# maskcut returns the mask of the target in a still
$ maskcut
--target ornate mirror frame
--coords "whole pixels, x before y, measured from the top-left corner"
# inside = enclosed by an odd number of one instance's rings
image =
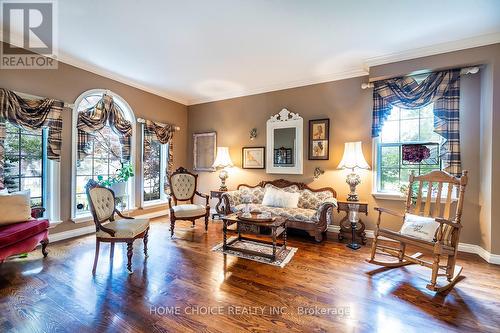
[[[267,134],[266,157],[267,162],[266,169],[266,173],[273,174],[303,174],[303,118],[297,113],[290,112],[284,107],[278,114],[271,116],[267,123]],[[286,166],[278,167],[274,166],[274,160],[273,156],[274,152],[274,130],[282,128],[295,128],[295,151],[293,152],[295,165],[291,167]]]

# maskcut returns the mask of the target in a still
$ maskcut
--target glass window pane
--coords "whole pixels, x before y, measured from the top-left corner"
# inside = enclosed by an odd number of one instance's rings
[[[397,169],[382,169],[381,172],[381,183],[380,181],[382,191],[394,191],[399,192],[399,170]]]
[[[89,208],[86,194],[77,194],[76,197],[76,205],[75,210],[77,214],[83,214],[88,213],[90,209]]]
[[[84,193],[86,192],[85,187],[89,180],[93,178],[90,176],[77,176],[76,181],[76,193]]]
[[[434,109],[433,106],[434,106],[433,103],[432,103],[427,106],[421,109],[420,110],[420,117],[423,118],[432,118],[434,117],[433,110]]]
[[[390,142],[399,142],[399,121],[386,121],[384,124],[381,134],[381,142],[387,143]]]
[[[420,114],[420,109],[400,109],[400,115],[401,121],[411,119],[418,119]]]
[[[21,178],[21,190],[28,190],[29,188],[31,197],[41,197],[42,195],[42,178],[38,177],[34,178]]]
[[[400,109],[397,107],[393,107],[390,114],[387,119],[387,121],[395,120],[398,121],[400,116]]]
[[[393,146],[389,147],[381,147],[381,164],[383,168],[386,167],[399,167],[400,161],[400,146]]]
[[[19,173],[19,164],[20,166],[19,157],[16,155],[6,155],[5,158],[4,173],[5,171],[6,176],[17,176]]]
[[[21,172],[23,176],[27,177],[34,176],[38,177],[42,177],[42,160],[38,158],[34,158],[27,156],[26,157],[22,157],[21,162]]]
[[[401,121],[401,131],[400,138],[401,142],[418,141],[419,139],[419,120],[417,119],[412,119],[414,120],[409,120]]]
[[[5,185],[6,188],[11,192],[19,191],[20,189],[20,178],[17,176],[8,176],[6,175],[4,179]]]
[[[31,207],[41,207],[42,205],[42,198],[40,197],[35,197],[37,198],[31,197]]]
[[[78,162],[77,165],[77,174],[82,175],[91,175],[93,174],[92,165],[92,156],[88,156],[83,159],[83,160]]]
[[[432,118],[425,118],[420,120],[420,140],[423,141],[431,141],[436,138],[435,137],[433,120]]]
[[[40,136],[28,135],[22,135],[21,138],[21,154],[24,155],[29,155],[29,156],[41,158],[42,156],[42,137]]]
[[[400,173],[400,183],[403,184],[408,184],[409,182],[409,178],[412,170],[417,177],[419,174],[419,169],[417,168],[401,168]]]
[[[94,175],[100,175],[104,177],[105,178],[107,178],[108,174],[108,160],[106,159],[99,159],[95,158],[94,161]]]

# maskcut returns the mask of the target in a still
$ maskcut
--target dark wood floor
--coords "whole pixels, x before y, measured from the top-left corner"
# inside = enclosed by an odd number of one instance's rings
[[[211,247],[221,241],[221,223],[211,223],[207,234],[203,232],[202,222],[192,230],[189,223],[179,223],[174,241],[169,238],[167,221],[160,219],[152,223],[149,246],[150,256],[145,262],[141,242],[135,246],[133,264],[134,274],[127,275],[125,249],[122,245],[116,247],[114,265],[109,264],[109,247],[101,245],[101,257],[95,278],[91,274],[95,242],[93,235],[49,245],[50,255],[44,261],[38,251],[23,259],[12,260],[0,266],[0,331],[39,332],[151,331],[156,332],[225,332],[288,331],[301,332],[324,331],[351,332],[442,332],[446,331],[491,332],[500,330],[500,267],[488,264],[474,255],[462,254],[459,261],[466,277],[448,295],[434,295],[425,288],[429,272],[421,267],[412,266],[385,271],[363,261],[368,255],[368,247],[355,252],[338,243],[333,233],[328,241],[316,244],[306,237],[290,236],[289,244],[298,248],[296,255],[284,269],[211,252]]]

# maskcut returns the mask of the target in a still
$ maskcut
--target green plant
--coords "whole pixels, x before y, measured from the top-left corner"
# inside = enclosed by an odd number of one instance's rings
[[[124,163],[121,168],[116,170],[116,175],[111,177],[109,177],[106,179],[101,175],[97,175],[97,180],[98,184],[102,186],[109,187],[113,185],[118,183],[127,182],[130,178],[134,176],[134,172],[133,167],[130,163]]]

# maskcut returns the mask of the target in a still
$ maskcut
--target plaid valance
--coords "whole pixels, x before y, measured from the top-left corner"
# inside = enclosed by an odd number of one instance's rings
[[[173,137],[175,130],[174,126],[169,124],[163,124],[148,120],[146,120],[144,126],[145,140],[154,135],[158,141],[162,144],[168,144],[168,162],[166,172],[165,182],[164,186],[164,190],[167,194],[170,188],[169,183],[169,177],[173,170]]]
[[[78,112],[77,128],[78,132],[78,142],[77,146],[78,152],[78,160],[83,160],[88,155],[95,132],[96,132],[108,126],[118,135],[121,145],[121,161],[126,162],[130,161],[131,147],[132,125],[124,116],[119,108],[114,102],[112,97],[108,95],[104,95],[102,99],[96,103],[96,105],[85,110]]]
[[[62,111],[65,103],[57,100],[51,99],[30,100],[22,98],[13,92],[6,89],[0,89],[0,187],[3,187],[4,163],[4,158],[5,150],[4,143],[6,136],[6,123],[7,121],[13,125],[25,130],[37,131],[43,128],[48,128],[48,140],[47,155],[50,160],[60,161],[62,134]]]
[[[413,78],[408,76],[374,82],[373,103],[372,137],[378,137],[385,121],[391,113],[393,106],[406,109],[422,108],[434,102],[434,131],[445,139],[440,153],[446,171],[456,176],[460,176],[461,172],[459,133],[459,109],[460,87],[460,69],[455,69],[431,73],[426,79],[419,83]]]

